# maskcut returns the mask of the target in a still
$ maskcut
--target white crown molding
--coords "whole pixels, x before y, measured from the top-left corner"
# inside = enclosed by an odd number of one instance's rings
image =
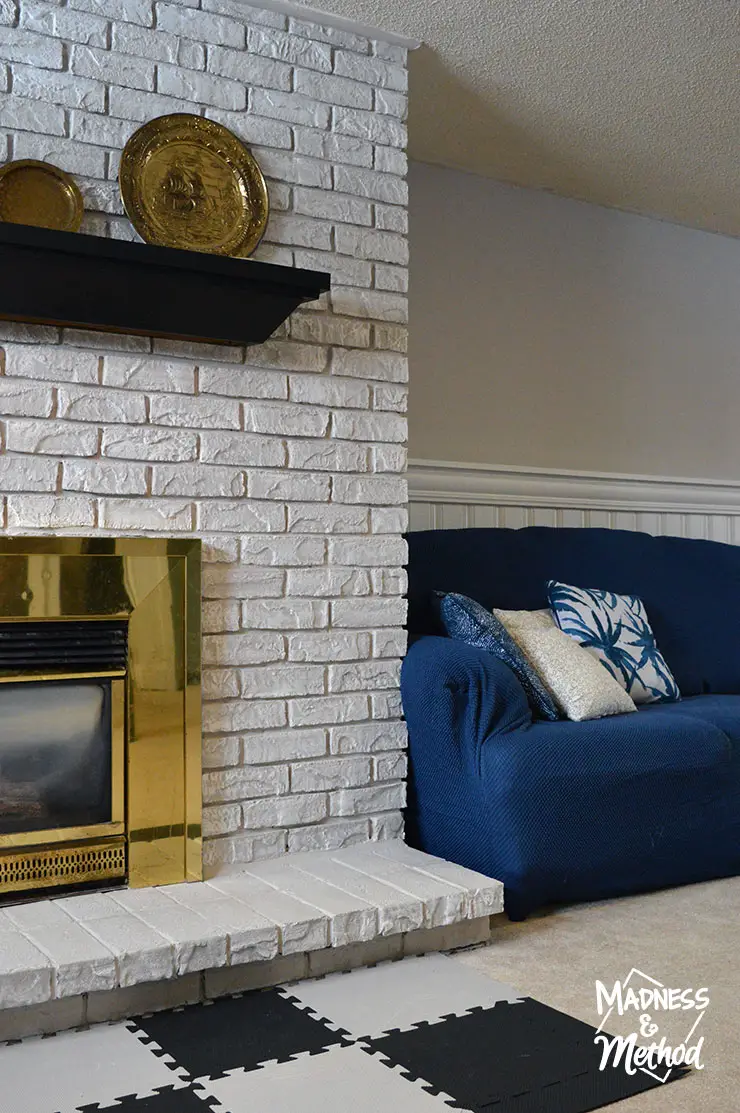
[[[288,15],[303,21],[331,27],[371,39],[375,39],[411,50],[418,49],[422,44],[420,40],[389,31],[345,17],[329,13],[288,0],[254,0],[244,0],[245,5]]]
[[[531,467],[491,465],[412,459],[408,467],[409,497],[411,502],[585,509],[631,511],[740,515],[740,484],[729,481],[546,469]]]

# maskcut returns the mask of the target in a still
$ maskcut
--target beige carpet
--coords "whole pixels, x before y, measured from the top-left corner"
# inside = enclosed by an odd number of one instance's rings
[[[490,974],[539,1000],[597,1026],[595,979],[611,987],[617,979],[624,980],[633,967],[669,986],[684,989],[708,986],[711,1002],[700,1027],[705,1037],[702,1058],[704,1069],[685,1079],[608,1107],[635,1113],[739,1113],[740,1103],[740,877],[622,899],[560,908],[517,924],[504,920],[494,930],[493,942],[485,947],[458,954],[455,960]],[[605,1029],[613,1034],[626,1034],[635,1028],[634,1014],[620,1018],[614,1015]],[[687,1015],[689,1029],[697,1013],[663,1014],[666,1029],[673,1033]]]

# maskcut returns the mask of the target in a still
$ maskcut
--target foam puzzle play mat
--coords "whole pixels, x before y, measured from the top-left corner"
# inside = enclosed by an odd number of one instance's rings
[[[587,1113],[661,1084],[641,1071],[629,1076],[622,1065],[599,1070],[600,1053],[591,1027],[443,955],[430,955],[252,992],[83,1030],[7,1043],[0,1047],[0,1113],[94,1113],[111,1108],[123,1113],[445,1113],[451,1108],[481,1113]],[[675,1070],[671,1082],[686,1072]]]

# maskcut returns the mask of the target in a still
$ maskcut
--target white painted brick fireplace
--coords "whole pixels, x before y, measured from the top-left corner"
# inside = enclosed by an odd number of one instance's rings
[[[406,48],[384,39],[231,0],[0,0],[0,159],[48,159],[76,176],[87,206],[83,232],[120,239],[135,238],[119,201],[117,174],[121,148],[141,123],[163,113],[194,112],[224,123],[249,144],[266,174],[273,212],[257,260],[331,273],[332,292],[294,314],[266,343],[246,349],[0,322],[0,534],[199,536],[203,541],[204,853],[208,881],[19,903],[0,908],[0,1041],[92,1023],[388,959],[485,941],[503,902],[501,883],[409,848],[402,842],[407,740],[400,711],[399,668],[405,645],[407,323]]]
[[[0,160],[29,158],[49,160],[76,176],[86,202],[85,232],[117,238],[135,238],[121,207],[116,180],[120,150],[139,123],[168,112],[191,111],[222,122],[249,144],[268,178],[272,215],[256,259],[331,272],[332,294],[297,313],[266,343],[248,350],[0,322],[0,525],[4,534],[195,534],[204,542],[204,850],[207,867],[400,836],[406,765],[398,689],[400,659],[405,650],[405,601],[407,324],[406,52],[403,48],[229,0],[171,3],[158,0],[0,0]]]

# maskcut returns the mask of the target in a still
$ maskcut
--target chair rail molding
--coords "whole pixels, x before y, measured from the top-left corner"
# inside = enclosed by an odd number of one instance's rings
[[[622,528],[667,535],[694,537],[740,544],[740,482],[720,480],[592,472],[412,459],[408,470],[411,529],[505,526],[515,528],[532,525]]]

